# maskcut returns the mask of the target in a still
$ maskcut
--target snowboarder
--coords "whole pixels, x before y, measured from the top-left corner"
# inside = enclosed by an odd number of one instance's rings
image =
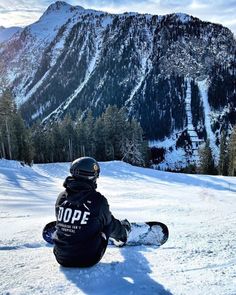
[[[53,238],[54,244],[54,254],[59,264],[66,267],[88,267],[97,264],[104,254],[107,246],[109,237],[112,237],[115,241],[117,246],[123,246],[126,242],[131,228],[130,223],[126,220],[119,221],[111,214],[107,200],[103,195],[96,191],[97,185],[97,178],[99,177],[100,169],[99,165],[96,160],[90,157],[83,157],[75,160],[72,164],[70,170],[71,175],[66,178],[64,182],[65,191],[59,194],[55,207],[57,220],[56,227],[56,231]]]

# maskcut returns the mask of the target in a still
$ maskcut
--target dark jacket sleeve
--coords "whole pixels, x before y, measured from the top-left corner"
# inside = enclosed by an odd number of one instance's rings
[[[103,228],[104,233],[110,237],[117,239],[124,239],[126,236],[127,235],[125,229],[119,220],[117,219],[111,214],[107,200],[104,196],[103,199],[102,205],[100,209],[100,216]]]

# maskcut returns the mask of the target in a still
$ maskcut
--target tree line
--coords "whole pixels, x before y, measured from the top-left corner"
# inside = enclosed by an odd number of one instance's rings
[[[219,150],[219,159],[216,164],[210,145],[209,139],[207,139],[205,144],[199,148],[199,162],[198,166],[192,167],[193,172],[196,173],[212,175],[236,176],[236,125],[235,125],[229,137],[224,130],[221,133],[220,143]]]
[[[127,120],[127,115],[125,109],[114,106],[108,106],[102,115],[96,118],[93,115],[92,111],[84,112],[78,112],[76,120],[72,120],[70,116],[66,116],[62,121],[43,126],[42,124],[38,123],[30,127],[27,127],[20,113],[17,109],[10,91],[6,88],[0,96],[0,158],[18,160],[30,165],[33,163],[43,163],[71,161],[82,156],[91,156],[95,158],[99,161],[120,160],[139,166],[150,166],[151,153],[147,142],[143,136],[143,131],[138,121],[134,119]],[[219,162],[216,166],[210,146],[209,139],[199,151],[199,163],[197,167],[188,167],[182,171],[184,172],[210,174],[231,175],[236,176],[236,125],[232,131],[230,136],[224,131],[221,132]]]
[[[33,146],[31,138],[31,133],[30,129],[26,128],[25,124],[19,112],[18,112],[10,91],[7,88],[0,96],[0,158],[19,160],[28,164],[32,163],[33,157]]]
[[[115,106],[108,106],[104,113],[96,119],[93,115],[91,110],[86,113],[78,112],[77,119],[73,121],[68,115],[61,122],[55,122],[50,125],[44,126],[39,123],[27,128],[20,114],[17,109],[10,91],[6,89],[0,97],[0,158],[18,160],[30,164],[33,162],[38,163],[42,163],[72,161],[76,158],[83,156],[91,156],[95,158],[99,161],[116,160],[122,160],[135,165],[142,166],[146,166],[148,162],[148,146],[143,137],[143,130],[136,119],[127,120],[127,115],[124,108],[119,109]]]
[[[91,156],[95,158],[99,161],[118,160],[122,160],[135,165],[144,166],[147,164],[147,152],[148,148],[147,143],[143,138],[143,132],[141,126],[135,119],[127,120],[127,116],[124,109],[119,109],[115,106],[108,106],[104,113],[96,119],[93,115],[91,110],[84,114],[80,111],[76,120],[72,120],[68,115],[60,122],[54,122],[50,127],[45,129],[40,125],[34,125],[32,135],[35,153],[34,161],[39,163],[71,161],[76,158],[83,156]]]

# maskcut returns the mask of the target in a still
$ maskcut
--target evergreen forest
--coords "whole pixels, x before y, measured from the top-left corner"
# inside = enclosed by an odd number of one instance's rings
[[[160,156],[160,151],[153,150],[148,147],[148,143],[145,139],[143,130],[139,122],[135,119],[128,119],[125,109],[109,105],[103,113],[99,117],[95,117],[90,109],[88,112],[78,111],[76,119],[72,120],[70,116],[65,116],[63,120],[45,125],[39,122],[31,126],[27,126],[16,106],[10,90],[6,88],[0,96],[0,158],[20,161],[24,164],[60,162],[70,162],[79,157],[86,156],[90,156],[99,161],[121,160],[134,165],[148,167]],[[199,162],[197,166],[191,165],[178,172],[227,175],[236,175],[236,125],[230,135],[222,131],[219,145],[220,153],[218,163],[215,163],[208,138],[205,143],[199,150]]]

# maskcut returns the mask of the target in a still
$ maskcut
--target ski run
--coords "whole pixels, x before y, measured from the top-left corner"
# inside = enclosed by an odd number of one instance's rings
[[[74,269],[60,267],[53,256],[52,248],[42,240],[41,233],[43,226],[48,222],[55,219],[54,212],[54,203],[59,192],[63,189],[62,184],[64,179],[68,174],[70,163],[60,163],[35,165],[31,168],[12,161],[0,160],[0,255],[1,259],[0,276],[0,295],[64,294],[86,294],[91,295],[98,294],[193,295],[236,295],[236,178],[228,177],[170,173],[135,167],[119,161],[101,163],[101,175],[98,181],[98,190],[108,198],[111,210],[115,217],[132,221],[159,221],[168,225],[170,233],[169,240],[160,248],[145,246],[117,248],[113,246],[109,246],[101,262],[92,268]]]

